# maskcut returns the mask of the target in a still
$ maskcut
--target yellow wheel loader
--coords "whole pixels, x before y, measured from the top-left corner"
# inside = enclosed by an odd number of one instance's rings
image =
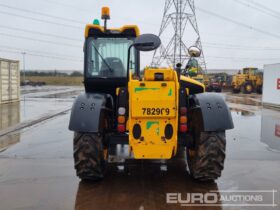
[[[242,92],[246,94],[250,94],[253,92],[257,92],[258,94],[262,94],[263,78],[263,74],[256,68],[248,67],[250,68],[245,68],[241,71],[243,72],[238,72],[238,74],[235,74],[232,79],[232,92],[234,93],[238,93]]]
[[[151,34],[140,35],[138,27],[133,25],[127,25],[120,28],[107,29],[107,19],[109,19],[109,8],[102,8],[102,17],[105,21],[104,26],[100,26],[97,21],[87,25],[85,30],[84,63],[84,78],[85,92],[78,96],[73,105],[70,120],[69,129],[74,131],[74,160],[77,176],[83,180],[101,180],[106,174],[106,167],[110,153],[118,144],[129,145],[130,155],[136,159],[169,159],[175,156],[180,146],[185,148],[190,173],[195,179],[203,181],[213,181],[220,176],[224,166],[226,140],[225,135],[225,130],[234,128],[230,112],[224,101],[220,96],[204,93],[204,85],[190,78],[181,75],[181,70],[179,63],[175,69],[167,68],[145,68],[144,72],[140,74],[140,51],[153,51],[160,46],[161,42],[158,36]]]

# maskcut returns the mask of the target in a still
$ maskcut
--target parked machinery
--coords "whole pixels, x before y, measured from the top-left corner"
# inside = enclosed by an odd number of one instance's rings
[[[262,94],[263,77],[263,73],[256,68],[248,67],[250,68],[243,68],[242,72],[240,71],[239,70],[238,74],[235,74],[232,79],[232,92],[234,93],[238,93],[242,92],[246,94],[250,94],[253,92],[257,92],[258,94]]]

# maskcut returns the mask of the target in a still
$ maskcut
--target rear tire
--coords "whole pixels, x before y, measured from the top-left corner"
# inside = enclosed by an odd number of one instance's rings
[[[75,165],[76,173],[79,178],[83,180],[89,180],[94,181],[101,180],[104,176],[105,167],[106,163],[104,156],[103,144],[102,139],[103,139],[101,135],[89,133],[79,133],[75,132],[74,137],[74,161]]]
[[[196,180],[206,182],[211,182],[215,180],[222,175],[221,174],[224,167],[225,153],[226,144],[225,135],[225,130],[220,132],[202,132],[194,139],[195,145],[194,149],[187,149],[187,158],[190,175]]]
[[[260,84],[258,87],[257,85],[256,91],[258,94],[262,94],[262,86]]]

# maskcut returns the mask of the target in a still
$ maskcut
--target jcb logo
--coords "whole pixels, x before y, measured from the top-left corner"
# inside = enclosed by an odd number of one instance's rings
[[[277,81],[277,89],[280,90],[280,78],[278,78]]]

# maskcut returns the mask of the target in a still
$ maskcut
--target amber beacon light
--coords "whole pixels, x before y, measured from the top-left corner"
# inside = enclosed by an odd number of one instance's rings
[[[107,20],[105,19],[110,19],[110,8],[108,7],[102,7],[102,17],[100,18]]]

